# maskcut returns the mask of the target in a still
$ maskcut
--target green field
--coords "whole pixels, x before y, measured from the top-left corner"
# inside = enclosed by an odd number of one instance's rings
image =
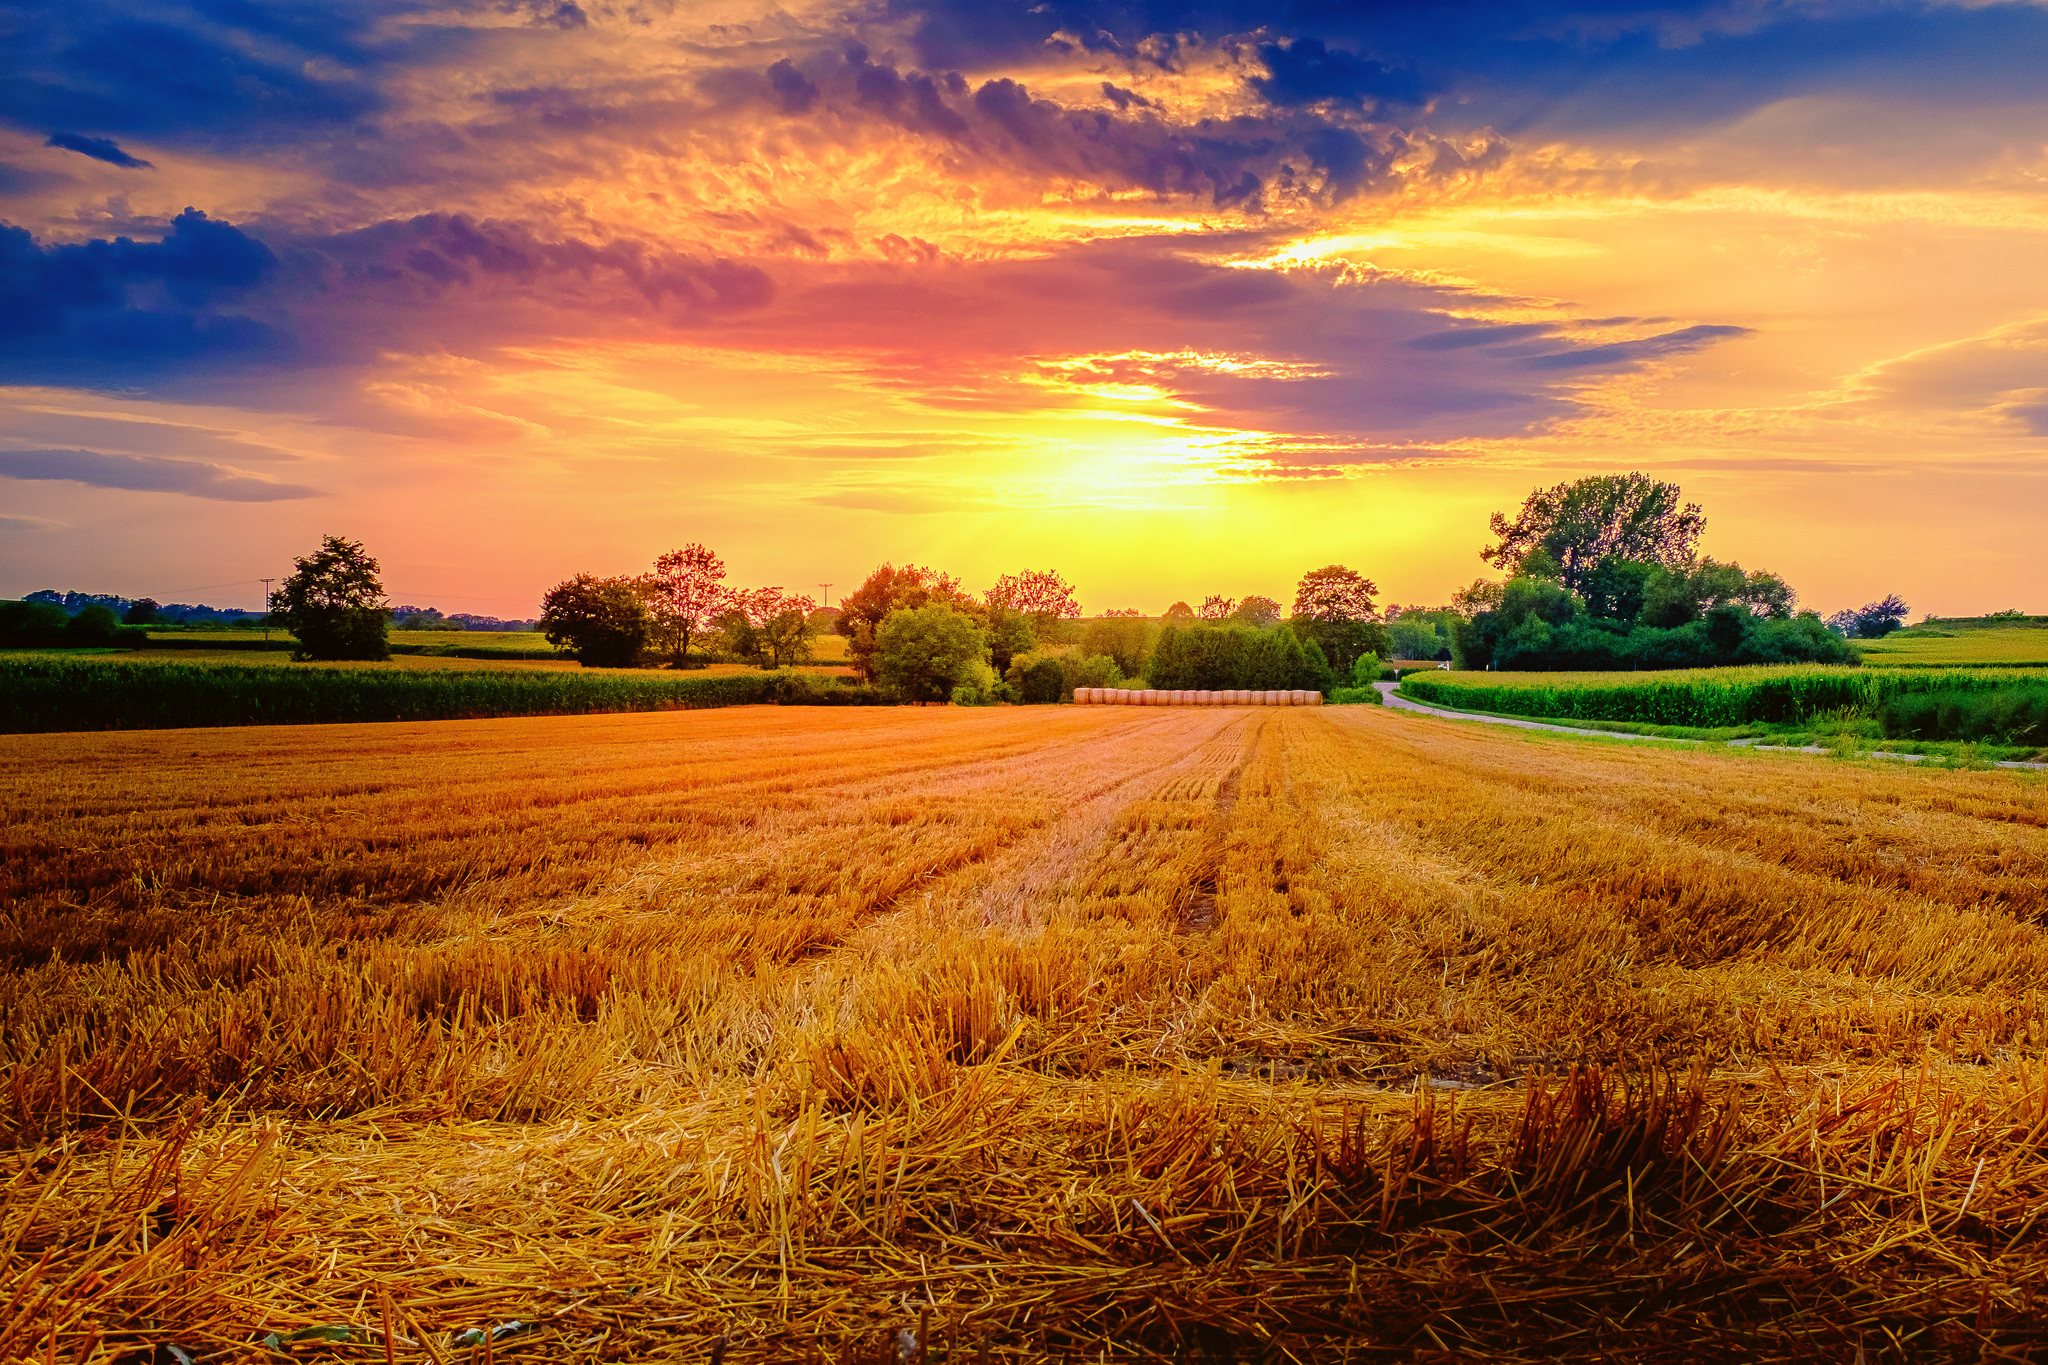
[[[2048,620],[2040,624],[1978,627],[1937,623],[1910,628],[1878,640],[1855,642],[1869,664],[1887,667],[1966,667],[1971,666],[2048,667]]]
[[[405,660],[390,664],[280,665],[275,655],[232,655],[215,662],[147,655],[118,657],[27,653],[0,655],[0,733],[420,720],[688,709],[762,703],[821,704],[873,702],[871,689],[845,686],[839,678],[738,668],[699,671],[585,670],[571,664],[479,664],[475,661]]]
[[[564,659],[539,632],[390,631],[389,638],[395,657],[409,656],[442,659],[520,659],[536,661]],[[190,657],[195,652],[288,653],[296,641],[288,632],[273,629],[266,640],[264,632],[249,630],[174,630],[151,630],[149,637],[151,646]],[[847,658],[847,639],[827,633],[811,641],[814,664],[843,663]],[[693,645],[693,657],[702,652]]]
[[[1808,727],[1823,721],[1839,728],[1870,727],[1875,734],[1914,733],[1924,709],[1905,706],[1902,699],[1919,696],[1956,698],[2030,695],[2048,686],[2048,671],[2005,668],[1907,669],[1796,666],[1687,670],[1653,673],[1435,673],[1411,676],[1401,683],[1402,696],[1450,708],[1547,719],[1630,723],[1634,725],[1715,729],[1755,726]],[[2022,715],[2008,741],[2033,744],[2032,723]]]

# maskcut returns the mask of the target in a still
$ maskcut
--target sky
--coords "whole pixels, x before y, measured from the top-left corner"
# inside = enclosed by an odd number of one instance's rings
[[[514,617],[572,573],[630,574],[689,541],[718,550],[736,583],[839,597],[881,562],[934,564],[978,589],[1027,567],[1064,573],[1089,612],[1258,593],[1288,601],[1302,572],[1337,561],[1373,577],[1384,601],[1434,605],[1483,574],[1488,516],[1559,480],[1632,469],[1677,483],[1708,513],[1703,552],[1783,574],[1823,613],[1898,591],[1919,615],[2048,608],[2048,4],[1808,0],[1336,3],[1332,0],[790,0],[0,0],[0,596],[48,587],[257,607],[261,586],[331,532],[364,541],[395,601]]]

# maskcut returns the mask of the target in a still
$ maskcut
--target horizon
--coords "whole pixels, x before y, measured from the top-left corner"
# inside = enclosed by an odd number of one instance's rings
[[[1383,602],[1438,604],[1482,576],[1487,518],[1564,479],[1639,469],[1705,506],[1704,554],[1781,574],[1822,614],[1898,592],[1919,617],[2048,610],[2048,268],[2047,12],[2035,5],[1467,5],[1389,12],[1320,7],[884,0],[873,6],[360,0],[320,7],[91,0],[19,22],[0,145],[0,597],[49,588],[259,610],[261,586],[331,531],[365,542],[396,602],[520,620],[572,573],[630,574],[692,540],[725,557],[731,583],[841,596],[884,561],[933,565],[977,589],[1024,567],[1062,572],[1089,613],[1260,593],[1287,604],[1302,573],[1335,561],[1375,579]]]

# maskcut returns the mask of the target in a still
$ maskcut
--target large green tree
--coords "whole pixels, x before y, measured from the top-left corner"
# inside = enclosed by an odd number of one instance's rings
[[[1682,503],[1680,487],[1634,473],[1596,476],[1532,491],[1514,520],[1497,511],[1489,524],[1501,542],[1480,552],[1485,561],[1518,574],[1539,553],[1555,563],[1562,585],[1576,591],[1603,558],[1612,557],[1676,569],[1690,565],[1706,520],[1698,504]]]
[[[936,603],[889,613],[877,631],[873,656],[876,680],[910,702],[943,702],[951,698],[954,688],[988,672],[986,636],[972,618],[946,604]]]
[[[579,574],[549,590],[542,600],[540,628],[551,645],[572,652],[583,667],[632,667],[649,640],[650,622],[644,583],[624,577],[600,578],[587,574]]]
[[[894,611],[912,610],[936,603],[965,614],[977,623],[986,610],[962,592],[958,579],[923,566],[885,564],[872,573],[861,587],[843,598],[832,629],[849,640],[848,658],[861,679],[872,682],[877,678],[875,657],[880,626]]]
[[[1390,649],[1388,633],[1380,622],[1375,600],[1378,589],[1374,581],[1343,565],[1332,564],[1306,573],[1298,583],[1289,625],[1305,639],[1313,640],[1339,675],[1349,676],[1357,659],[1368,653],[1385,657]]]
[[[276,617],[297,639],[294,660],[384,660],[390,658],[388,641],[389,613],[377,560],[369,556],[361,542],[325,535],[316,553],[294,560],[294,572],[283,580],[268,604]]]

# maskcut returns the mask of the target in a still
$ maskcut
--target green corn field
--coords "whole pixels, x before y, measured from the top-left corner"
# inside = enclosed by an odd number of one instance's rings
[[[1800,723],[1826,712],[1844,709],[1874,710],[1895,697],[1924,692],[1991,692],[2040,681],[2048,672],[2005,669],[1900,670],[1827,666],[1762,666],[1637,674],[1595,673],[1522,674],[1430,673],[1407,677],[1400,686],[1403,696],[1446,707],[1537,717],[1599,720],[1675,726],[1716,727],[1763,723]]]
[[[871,699],[868,690],[779,672],[698,677],[608,673],[603,671],[409,670],[280,667],[231,663],[138,663],[115,659],[43,657],[0,659],[0,733],[425,720],[705,708],[764,703],[846,702]]]

